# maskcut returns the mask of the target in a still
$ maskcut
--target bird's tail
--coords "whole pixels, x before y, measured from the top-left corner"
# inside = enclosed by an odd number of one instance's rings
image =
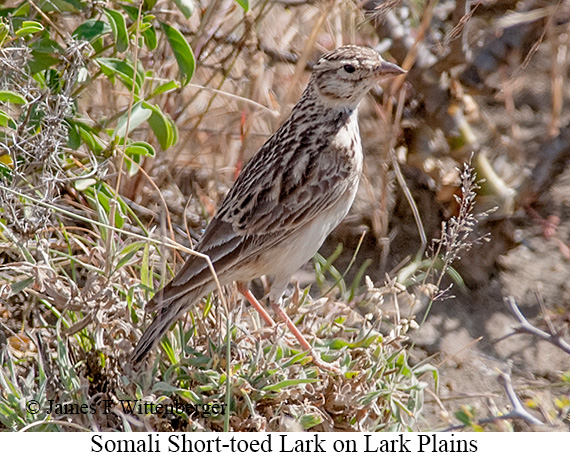
[[[175,321],[197,300],[206,294],[210,292],[209,288],[203,286],[189,291],[183,295],[175,298],[169,302],[165,301],[161,302],[161,291],[158,292],[152,300],[148,303],[147,308],[158,310],[155,319],[151,324],[144,332],[137,344],[131,356],[131,361],[135,366],[141,363]]]

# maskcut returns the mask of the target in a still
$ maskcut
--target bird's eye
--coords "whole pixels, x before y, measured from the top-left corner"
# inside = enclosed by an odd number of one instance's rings
[[[350,73],[356,72],[354,71],[356,70],[355,67],[353,65],[347,64],[348,65],[344,65],[343,69],[344,67],[345,72]]]

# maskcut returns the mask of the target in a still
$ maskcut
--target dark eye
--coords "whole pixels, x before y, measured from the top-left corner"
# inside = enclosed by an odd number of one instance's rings
[[[348,73],[352,73],[355,72],[356,69],[355,68],[353,65],[348,64],[343,66],[344,70]]]

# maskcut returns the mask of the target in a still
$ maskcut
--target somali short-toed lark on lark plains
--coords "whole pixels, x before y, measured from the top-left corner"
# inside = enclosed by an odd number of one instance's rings
[[[350,45],[341,47],[322,56],[315,66],[307,87],[288,118],[245,166],[194,250],[209,256],[222,286],[236,280],[238,289],[271,326],[276,324],[247,288],[246,282],[263,275],[274,276],[269,297],[273,310],[296,337],[303,349],[310,352],[316,365],[329,370],[338,371],[336,367],[322,361],[282,308],[281,301],[291,276],[306,262],[313,257],[330,232],[338,225],[348,212],[355,197],[362,168],[362,149],[357,117],[358,105],[374,85],[388,78],[406,73],[399,66],[385,61],[371,48]],[[139,364],[170,327],[194,302],[217,288],[208,264],[203,258],[191,256],[173,280],[155,295],[147,306],[147,311],[158,311],[155,319],[142,336],[132,355],[133,362]]]

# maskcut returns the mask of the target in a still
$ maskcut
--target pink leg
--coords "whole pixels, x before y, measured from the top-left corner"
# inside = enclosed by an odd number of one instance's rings
[[[322,361],[318,355],[314,351],[310,344],[295,325],[284,310],[281,307],[279,303],[273,302],[271,304],[274,311],[286,325],[288,328],[299,342],[304,351],[308,351],[313,360],[313,363],[320,368],[331,372],[340,373],[339,367]],[[275,327],[276,323],[271,317],[247,287],[244,283],[237,282],[237,289],[258,312],[270,327]]]
[[[244,283],[238,282],[236,284],[238,290],[246,299],[257,311],[266,322],[269,326],[273,327],[276,325],[275,322],[247,287]]]
[[[300,344],[302,348],[306,351],[313,351],[312,347],[301,332],[298,329],[287,314],[279,304],[280,303],[272,302],[271,305],[274,311],[286,325],[293,334]]]
[[[271,305],[274,311],[286,325],[296,338],[304,350],[309,352],[309,354],[312,358],[315,365],[322,369],[336,373],[340,373],[340,369],[336,366],[323,361],[315,352],[312,347],[287,314],[280,305],[278,302],[271,302]]]

